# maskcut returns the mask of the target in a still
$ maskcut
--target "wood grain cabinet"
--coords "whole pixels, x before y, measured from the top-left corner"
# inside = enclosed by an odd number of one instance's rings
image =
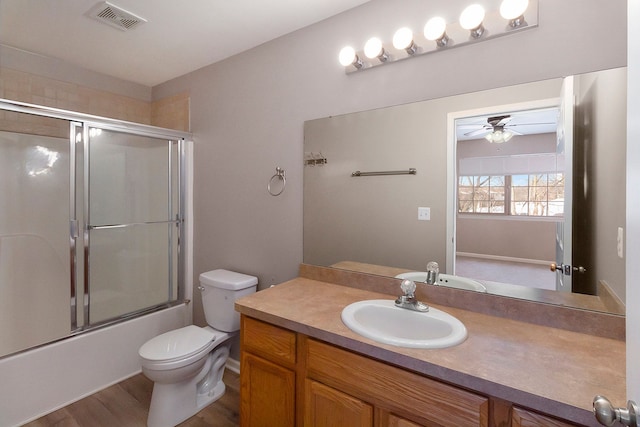
[[[307,337],[301,339],[304,350],[307,378],[317,381],[370,404],[378,411],[380,418],[388,418],[383,414],[388,413],[398,418],[410,421],[417,425],[432,426],[487,426],[489,402],[487,398],[369,358]],[[376,425],[382,427],[392,423],[383,420]]]
[[[295,372],[248,353],[244,353],[241,358],[241,418],[243,426],[262,427],[283,426],[281,427],[295,426]]]
[[[518,407],[514,407],[512,412],[511,423],[511,427],[576,427],[576,425],[552,418],[533,412]]]
[[[373,406],[361,400],[315,381],[307,379],[305,380],[304,407],[304,426],[325,427],[345,426],[362,427],[373,427]]]
[[[511,403],[472,392],[376,360],[243,315],[241,326],[241,403],[240,414],[242,427],[284,427],[293,426],[316,427],[422,427],[466,426],[495,427],[574,427],[574,425],[515,406]]]
[[[241,396],[240,411],[241,425],[249,427],[291,427],[295,426],[296,340],[295,333],[243,316],[241,320]]]

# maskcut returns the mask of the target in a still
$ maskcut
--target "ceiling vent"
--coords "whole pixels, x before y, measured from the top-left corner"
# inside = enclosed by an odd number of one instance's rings
[[[133,29],[146,22],[147,20],[106,1],[97,4],[84,15],[115,28],[125,31]]]

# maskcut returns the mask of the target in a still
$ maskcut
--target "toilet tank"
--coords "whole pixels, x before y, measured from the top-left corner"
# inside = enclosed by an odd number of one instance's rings
[[[202,288],[202,302],[206,320],[208,325],[215,329],[225,332],[233,332],[240,329],[240,314],[234,310],[234,302],[241,297],[255,292],[256,290],[258,281],[256,277],[222,269],[218,269],[200,274],[199,279]]]

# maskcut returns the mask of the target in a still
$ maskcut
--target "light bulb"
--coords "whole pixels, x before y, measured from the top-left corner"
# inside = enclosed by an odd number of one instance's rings
[[[526,10],[529,4],[529,0],[503,0],[500,7],[500,12],[501,16],[505,19],[512,20],[516,19],[522,16]]]
[[[507,130],[496,130],[484,136],[486,137],[484,138],[491,143],[503,143],[508,141],[513,137],[513,133]]]
[[[384,51],[381,40],[375,37],[369,39],[366,43],[364,47],[364,52],[367,57],[371,59],[378,58],[384,55]]]
[[[353,48],[349,46],[345,46],[339,53],[339,61],[342,66],[346,67],[352,65],[357,69],[362,68],[364,64],[360,59]]]
[[[397,30],[394,35],[393,40],[393,45],[396,49],[401,50],[406,50],[410,54],[416,53],[416,47],[413,38],[413,34],[412,30],[406,27],[404,27]]]
[[[342,48],[339,54],[339,61],[341,65],[345,66],[345,67],[350,65],[353,64],[357,56],[355,50],[350,46],[344,46],[346,47]]]
[[[476,30],[481,26],[485,16],[485,10],[481,5],[477,4],[472,4],[463,10],[460,16],[459,21],[462,28],[468,30]]]
[[[509,20],[509,27],[516,28],[526,25],[524,18],[524,13],[528,7],[529,0],[503,0],[500,7],[500,13],[502,17]]]
[[[432,41],[436,41],[439,46],[445,46],[449,42],[445,32],[446,30],[446,21],[441,17],[433,17],[425,24],[424,31],[424,35],[426,39]]]

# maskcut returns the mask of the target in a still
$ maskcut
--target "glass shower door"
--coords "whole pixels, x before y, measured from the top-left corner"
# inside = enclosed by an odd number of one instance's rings
[[[85,302],[84,311],[85,325],[92,325],[137,313],[176,300],[178,296],[179,244],[180,233],[179,156],[180,145],[178,141],[133,134],[87,126],[85,130],[85,192]]]

